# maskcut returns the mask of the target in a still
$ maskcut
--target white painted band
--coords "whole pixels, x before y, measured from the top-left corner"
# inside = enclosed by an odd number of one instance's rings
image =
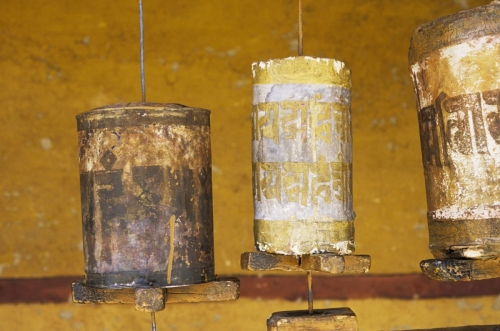
[[[257,84],[253,86],[253,105],[264,102],[276,102],[288,100],[305,100],[314,98],[318,95],[322,95],[318,101],[325,102],[335,102],[349,105],[351,102],[350,98],[351,98],[350,90],[340,86],[320,84],[315,85],[301,84]]]
[[[255,218],[264,220],[303,219],[325,222],[354,219],[354,213],[352,209],[351,176],[352,150],[350,100],[350,89],[332,85],[284,84],[254,84],[253,115],[254,138],[252,143],[254,168],[254,202]]]

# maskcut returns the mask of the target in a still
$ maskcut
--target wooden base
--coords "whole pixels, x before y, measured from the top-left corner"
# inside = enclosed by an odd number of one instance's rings
[[[121,288],[117,289],[109,288],[100,288],[87,285],[82,281],[72,283],[72,290],[73,302],[82,304],[95,303],[113,303],[134,304],[136,310],[140,311],[151,312],[163,310],[166,303],[186,303],[203,302],[226,301],[235,300],[239,297],[240,285],[238,278],[220,278],[220,279],[210,282],[178,287],[136,288]]]
[[[267,331],[295,331],[299,330],[318,331],[329,331],[333,330],[344,331],[358,331],[358,325],[356,316],[350,308],[336,308],[334,309],[328,309],[314,310],[312,316],[307,310],[301,311],[291,311],[275,312],[267,321]]]
[[[420,264],[422,271],[426,276],[434,280],[443,281],[467,281],[482,280],[500,277],[500,262],[498,259],[484,260],[460,259],[446,259],[438,260],[432,259],[422,261]]]
[[[241,266],[242,270],[255,271],[313,271],[324,272],[332,274],[349,274],[367,273],[371,265],[371,258],[367,255],[340,255],[329,253],[305,255],[298,257],[291,255],[286,255],[272,254],[264,252],[246,252],[241,255]]]

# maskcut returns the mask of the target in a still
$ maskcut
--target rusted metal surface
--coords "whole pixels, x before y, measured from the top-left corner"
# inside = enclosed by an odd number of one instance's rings
[[[298,330],[319,331],[328,331],[332,330],[345,331],[357,331],[358,329],[357,317],[351,309],[347,308],[336,308],[334,309],[326,309],[314,310],[314,314],[310,315],[308,310],[298,311],[291,311],[275,312],[267,321],[267,331],[294,331]]]
[[[425,260],[420,263],[420,267],[425,275],[432,279],[440,281],[467,281],[482,280],[500,277],[500,264],[499,259],[495,260],[451,259],[445,259],[441,260]]]
[[[214,280],[213,235],[209,111],[175,104],[132,103],[112,105],[77,115],[79,147],[82,211],[86,281],[88,285],[111,288],[176,286],[205,282]]]
[[[238,278],[221,278],[210,282],[176,287],[152,288],[133,288],[113,289],[90,286],[82,282],[74,282],[72,285],[73,300],[75,303],[88,304],[92,303],[125,304],[135,304],[137,310],[148,311],[158,311],[163,309],[165,304],[178,303],[211,302],[216,302],[236,300],[239,296],[240,290],[240,284]]]
[[[255,215],[254,227],[255,243],[258,250],[269,253],[289,255],[299,255],[319,253],[351,254],[354,250],[354,212],[352,208],[352,152],[350,90],[351,86],[350,72],[341,61],[301,56],[255,63],[252,65],[254,89],[252,115],[253,130],[252,139],[254,207]]]
[[[264,252],[247,252],[242,254],[241,259],[241,266],[243,270],[254,271],[313,271],[324,272],[332,274],[352,274],[367,273],[371,265],[371,258],[367,255],[339,255],[330,253],[303,255],[299,257],[288,255],[273,254]]]
[[[453,258],[466,258],[475,259],[496,258],[500,253],[500,174],[498,166],[500,162],[500,56],[500,1],[495,1],[489,5],[476,8],[438,19],[423,25],[414,31],[409,52],[409,63],[416,93],[422,152],[425,173],[431,253],[438,259]]]

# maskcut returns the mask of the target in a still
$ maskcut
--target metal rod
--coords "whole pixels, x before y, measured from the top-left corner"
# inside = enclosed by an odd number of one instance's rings
[[[152,327],[152,331],[156,331],[156,325],[155,316],[155,312],[151,312],[151,319]]]
[[[142,0],[139,0],[139,4],[140,36],[140,68],[141,76],[142,98],[142,102],[146,102],[146,89],[145,82],[144,61],[144,35],[143,14],[143,9]]]
[[[139,16],[140,38],[140,68],[141,82],[142,98],[142,102],[146,102],[146,92],[145,81],[144,58],[144,35],[143,12],[143,7],[142,0],[139,0]],[[151,314],[151,330],[156,331],[156,325],[155,314],[154,310]]]
[[[298,1],[299,5],[299,9],[298,28],[298,55],[301,56],[303,55],[303,36],[302,17],[302,0],[300,0]]]
[[[312,273],[313,272],[309,271],[307,273],[308,292],[308,306],[309,314],[312,315],[313,313],[313,299],[312,280]]]

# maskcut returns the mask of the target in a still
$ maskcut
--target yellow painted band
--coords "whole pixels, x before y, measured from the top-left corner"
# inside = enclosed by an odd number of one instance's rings
[[[283,59],[277,59],[252,63],[253,80],[253,84],[322,84],[339,86],[350,89],[352,87],[351,78],[351,71],[347,68],[343,62],[332,59],[322,58],[315,58],[305,56],[291,57]]]
[[[254,231],[255,241],[258,247],[265,247],[264,250],[270,253],[287,254],[294,254],[299,251],[305,254],[315,250],[323,252],[329,252],[343,254],[352,253],[354,250],[354,224],[353,220],[337,220],[325,221],[303,220],[264,220],[256,219],[254,222]],[[342,251],[341,246],[347,247],[347,251]],[[343,242],[344,245],[335,245]]]

